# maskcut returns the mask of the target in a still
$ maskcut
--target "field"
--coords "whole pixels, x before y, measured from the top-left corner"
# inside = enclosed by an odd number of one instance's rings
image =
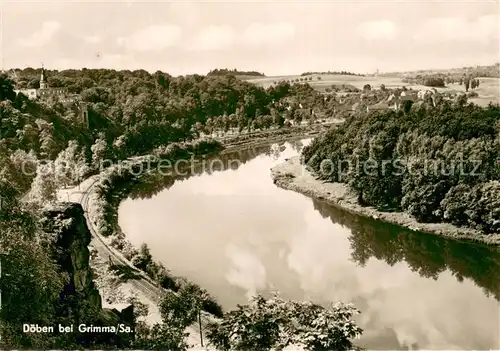
[[[365,84],[370,84],[372,88],[379,89],[382,84],[389,88],[393,88],[405,86],[417,90],[428,90],[432,88],[421,85],[412,85],[402,82],[400,77],[395,77],[365,76],[367,77],[343,75],[328,75],[313,75],[313,80],[307,81],[312,87],[321,92],[325,92],[325,89],[329,87],[333,84],[337,85],[348,84],[352,85],[358,88],[362,89]],[[480,86],[473,91],[478,92],[479,96],[468,100],[482,106],[486,106],[491,101],[494,103],[500,103],[500,78],[479,78],[480,82]],[[259,86],[267,87],[278,81],[302,78],[300,75],[292,75],[288,76],[269,76],[256,78],[254,77],[246,80]],[[450,84],[444,88],[437,88],[437,90],[442,92],[447,91],[465,91],[465,87],[458,84]]]
[[[484,106],[488,105],[490,101],[494,103],[500,103],[500,78],[479,78],[480,82],[480,86],[474,90],[479,94],[479,97],[470,99],[468,100],[477,104],[477,105]],[[454,84],[458,87],[462,88],[464,87]]]

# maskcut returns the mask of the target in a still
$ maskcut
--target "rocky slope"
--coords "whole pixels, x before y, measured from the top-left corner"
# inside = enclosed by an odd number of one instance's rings
[[[44,231],[48,236],[51,243],[52,256],[62,272],[67,273],[68,279],[61,293],[61,299],[63,307],[62,313],[71,312],[75,317],[75,322],[98,326],[115,326],[120,323],[134,328],[133,305],[122,306],[121,310],[116,309],[103,309],[101,296],[93,280],[93,274],[89,261],[89,245],[91,241],[91,235],[85,219],[81,204],[65,202],[57,205],[47,210],[43,213],[41,221]],[[125,344],[132,335],[120,334],[115,335],[95,333],[87,334],[83,343],[111,343],[115,345]]]

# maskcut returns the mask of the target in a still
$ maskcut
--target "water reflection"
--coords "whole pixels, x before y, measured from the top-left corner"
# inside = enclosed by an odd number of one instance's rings
[[[228,309],[246,301],[248,294],[280,290],[285,298],[310,299],[320,302],[343,300],[355,302],[361,310],[360,321],[365,331],[361,344],[370,348],[397,349],[420,347],[430,349],[477,349],[498,348],[498,287],[500,272],[499,253],[482,246],[461,243],[434,236],[410,232],[398,227],[355,216],[318,201],[276,187],[269,176],[269,168],[298,153],[302,145],[298,142],[259,147],[240,152],[228,152],[220,157],[224,171],[209,175],[199,170],[196,175],[176,181],[170,177],[151,176],[136,186],[130,198],[122,202],[119,211],[119,223],[134,244],[148,243],[154,256],[159,259],[176,274],[185,276],[203,286]],[[242,165],[235,168],[229,160],[239,157]]]
[[[245,164],[255,158],[262,155],[271,157],[274,160],[278,160],[281,154],[285,149],[285,142],[276,144],[268,145],[259,145],[252,147],[233,151],[228,150],[219,155],[200,159],[204,163],[201,163],[194,168],[194,172],[184,175],[174,177],[170,176],[166,176],[156,173],[149,174],[143,177],[140,182],[134,185],[129,194],[130,199],[148,199],[165,190],[171,187],[174,183],[183,181],[193,177],[205,174],[209,175],[216,172],[231,170],[237,170],[240,166]],[[299,140],[290,145],[296,145],[296,148],[303,144],[303,141]],[[214,165],[208,168],[208,164]],[[235,160],[239,162],[232,162]]]
[[[382,261],[394,269],[388,273],[390,277],[381,277],[380,287],[384,291],[375,291],[354,301],[366,312],[362,317],[365,327],[370,331],[364,338],[364,342],[372,348],[387,348],[388,343],[398,348],[468,349],[498,349],[499,314],[498,303],[492,299],[499,300],[500,266],[500,253],[485,246],[444,239],[433,235],[413,232],[401,227],[354,215],[322,201],[313,200],[313,206],[325,218],[348,227],[351,231],[349,238],[352,250],[350,258],[361,267],[366,267]],[[398,276],[402,269],[409,269],[425,279],[412,280]],[[472,285],[471,281],[481,288],[484,294],[492,298],[485,300]],[[408,304],[401,304],[406,294],[411,297]],[[478,334],[472,334],[470,330],[475,330]]]
[[[349,239],[352,251],[351,258],[361,266],[365,266],[371,257],[385,261],[390,267],[403,260],[413,272],[417,272],[420,276],[437,280],[440,274],[448,270],[461,283],[465,278],[473,280],[488,295],[500,300],[500,252],[481,245],[452,240],[446,240],[438,236],[414,232],[401,227],[384,223],[368,218],[357,216],[337,208],[323,201],[313,200],[313,206],[324,218],[329,218],[335,223],[339,223],[350,228],[351,232]]]

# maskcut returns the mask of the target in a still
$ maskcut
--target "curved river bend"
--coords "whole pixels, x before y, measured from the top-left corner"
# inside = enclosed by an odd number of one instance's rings
[[[321,303],[331,301],[354,302],[362,313],[357,317],[364,333],[358,344],[373,349],[499,349],[499,308],[500,252],[482,246],[409,231],[403,228],[352,215],[327,204],[275,186],[270,177],[270,168],[287,158],[297,155],[307,140],[260,147],[221,156],[222,164],[216,163],[226,171],[200,173],[182,180],[158,177],[138,186],[119,208],[119,224],[132,243],[137,246],[144,242],[148,244],[154,257],[164,263],[175,275],[184,276],[205,288],[228,310],[247,301],[247,297],[256,292],[265,293],[279,289],[283,298],[313,300]]]

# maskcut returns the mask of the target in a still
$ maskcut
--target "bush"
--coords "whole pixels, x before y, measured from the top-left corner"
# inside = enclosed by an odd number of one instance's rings
[[[221,350],[263,350],[280,349],[294,345],[301,345],[307,350],[347,350],[352,348],[352,339],[361,335],[362,331],[351,318],[358,312],[353,306],[339,303],[327,309],[319,305],[308,302],[285,301],[276,296],[268,300],[259,295],[253,298],[249,305],[239,305],[236,309],[225,314],[222,321],[210,323],[208,327],[207,337],[214,346]]]
[[[157,277],[158,282],[164,289],[171,290],[175,292],[179,290],[179,286],[176,281],[175,277],[171,276],[166,270],[161,272],[160,272]]]
[[[431,77],[429,78],[425,78],[423,82],[423,85],[431,87],[445,87],[445,82],[443,78],[439,77]]]
[[[166,322],[161,324],[155,324],[152,328],[148,328],[146,324],[140,324],[140,328],[136,328],[136,339],[133,345],[134,349],[151,350],[187,350],[188,346],[184,339],[190,334],[183,332],[185,331],[172,325],[168,325]]]
[[[202,301],[202,310],[203,310],[215,316],[215,317],[222,318],[223,316],[223,310],[220,304],[213,298],[209,296]]]

